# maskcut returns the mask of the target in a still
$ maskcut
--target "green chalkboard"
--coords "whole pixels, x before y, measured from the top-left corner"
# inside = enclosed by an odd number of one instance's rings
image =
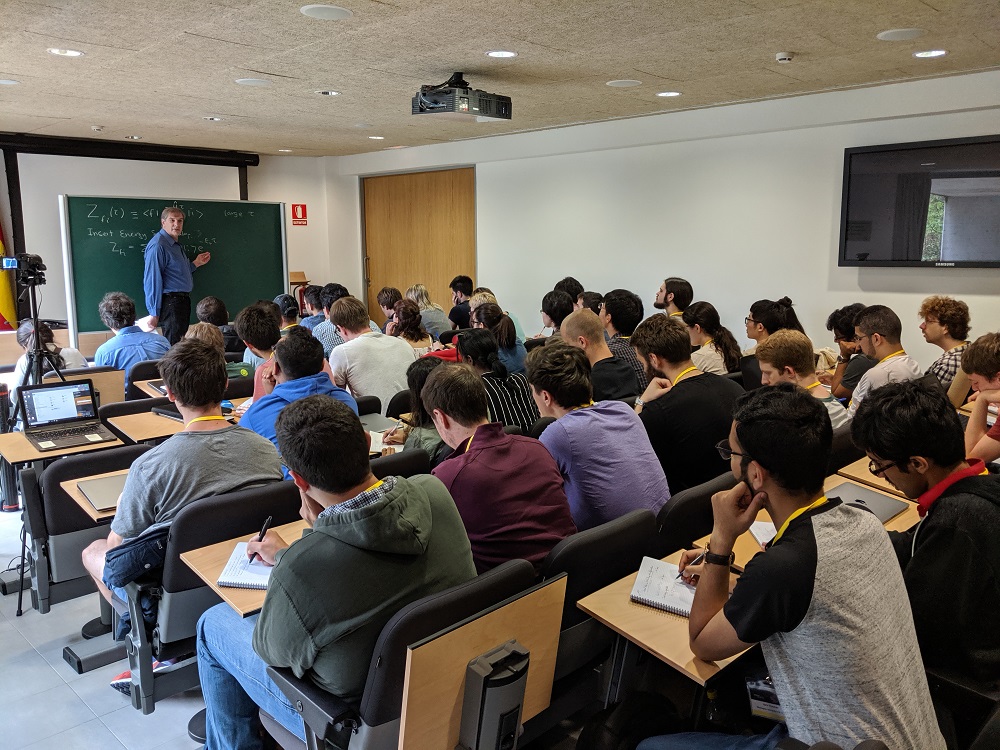
[[[167,206],[177,206],[186,212],[184,231],[180,239],[190,259],[208,250],[212,261],[193,272],[192,319],[197,301],[210,294],[225,301],[231,317],[248,304],[260,299],[271,299],[287,289],[282,204],[223,201],[64,196],[63,235],[70,327],[78,332],[104,331],[98,312],[98,303],[107,291],[123,291],[135,300],[138,318],[147,314],[142,283],[145,245],[160,228],[160,212]]]

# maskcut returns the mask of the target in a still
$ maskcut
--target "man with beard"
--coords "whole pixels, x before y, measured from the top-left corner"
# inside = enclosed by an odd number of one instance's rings
[[[661,284],[654,301],[654,308],[661,310],[668,315],[674,317],[679,317],[693,301],[693,288],[689,282],[679,277],[669,277]]]

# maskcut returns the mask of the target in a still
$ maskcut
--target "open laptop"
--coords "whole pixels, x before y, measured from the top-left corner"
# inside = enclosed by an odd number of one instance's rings
[[[905,510],[907,506],[907,502],[851,482],[846,482],[829,491],[830,497],[839,497],[843,503],[872,512],[884,524]]]
[[[101,423],[97,415],[96,400],[91,380],[68,381],[21,386],[18,393],[25,436],[39,452],[117,440],[115,436]]]

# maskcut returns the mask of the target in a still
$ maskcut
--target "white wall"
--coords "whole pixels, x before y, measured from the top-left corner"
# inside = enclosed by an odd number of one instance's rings
[[[340,175],[335,168],[335,160],[327,158],[324,163],[328,193],[329,248],[330,273],[325,282],[337,282],[346,286],[355,295],[364,300],[366,291],[363,287],[362,234],[360,183],[355,175]]]

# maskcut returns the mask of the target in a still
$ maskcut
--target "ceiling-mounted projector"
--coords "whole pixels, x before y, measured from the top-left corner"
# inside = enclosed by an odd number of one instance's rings
[[[512,102],[510,97],[504,96],[470,88],[469,84],[464,80],[462,72],[455,72],[447,82],[436,85],[423,85],[412,99],[412,115],[434,114],[443,117],[466,119],[479,117],[506,120],[512,119]]]

